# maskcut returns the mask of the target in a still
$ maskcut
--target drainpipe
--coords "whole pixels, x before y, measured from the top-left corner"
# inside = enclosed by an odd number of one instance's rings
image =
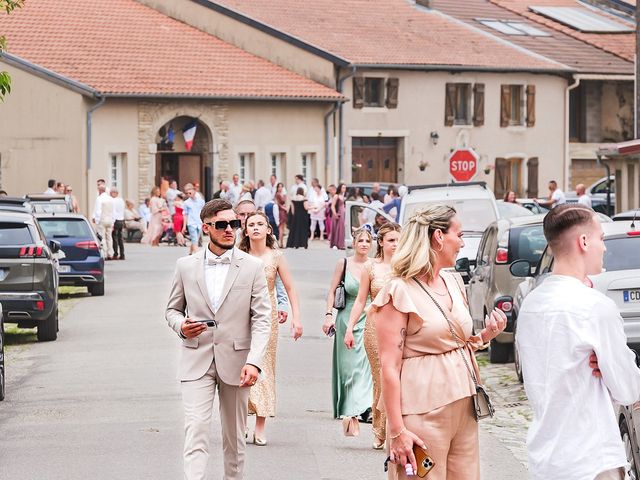
[[[89,177],[90,171],[92,167],[92,118],[93,112],[99,108],[105,103],[106,97],[95,95],[98,100],[87,112],[86,123],[87,134],[86,157],[86,181],[87,191],[86,200],[87,212],[89,215],[89,190],[90,192]]]
[[[341,102],[339,106],[339,151],[338,172],[338,177],[337,182],[345,178],[342,177],[343,171],[344,149],[344,139],[343,116],[343,103]],[[352,66],[350,72],[343,77],[339,78],[338,83],[338,92],[343,94],[343,87],[344,81],[353,76],[356,72],[356,66]]]
[[[570,150],[570,92],[580,85],[581,78],[575,75],[573,83],[568,85],[566,92],[565,105],[566,118],[565,135],[565,158],[564,187],[565,191],[569,191],[570,163],[571,165]]]
[[[340,105],[340,102],[336,102],[328,113],[325,114],[324,118],[325,140],[325,183],[329,183],[329,171],[331,162],[330,161],[331,156],[329,151],[332,150],[330,142],[329,124],[331,116],[337,111]]]

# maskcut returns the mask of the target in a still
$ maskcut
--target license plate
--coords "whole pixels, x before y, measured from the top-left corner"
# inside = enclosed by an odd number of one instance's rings
[[[71,270],[70,266],[68,265],[59,265],[58,269],[60,273],[69,273]]]
[[[626,303],[640,303],[640,290],[624,290],[623,293],[623,301]]]

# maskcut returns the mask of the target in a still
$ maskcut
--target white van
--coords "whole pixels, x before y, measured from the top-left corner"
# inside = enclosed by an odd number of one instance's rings
[[[430,204],[441,203],[452,206],[457,212],[463,226],[465,246],[460,252],[458,258],[468,258],[472,264],[475,263],[478,247],[483,233],[488,225],[499,218],[498,207],[493,192],[487,188],[485,181],[448,184],[409,186],[409,192],[403,199],[399,218],[399,222],[402,226],[414,213]],[[396,221],[394,217],[374,208],[363,202],[346,202],[347,214],[345,220],[345,245],[347,249],[352,248],[353,239],[351,233],[362,225],[375,223],[375,216],[380,215],[389,221]]]

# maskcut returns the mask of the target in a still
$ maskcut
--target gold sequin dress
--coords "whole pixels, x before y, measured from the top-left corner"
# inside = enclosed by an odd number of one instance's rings
[[[272,250],[271,261],[264,266],[267,283],[272,309],[272,327],[265,355],[263,361],[261,374],[256,384],[250,390],[248,407],[249,414],[254,414],[261,417],[274,417],[276,409],[276,365],[277,345],[279,329],[276,290],[277,265],[282,252],[278,250]]]
[[[379,358],[377,340],[376,336],[375,323],[367,317],[363,335],[364,345],[370,365],[373,381],[373,399],[372,410],[373,422],[372,427],[374,435],[379,439],[386,439],[386,414],[380,410],[381,392],[381,367]],[[381,275],[375,273],[375,260],[370,260],[365,264],[370,280],[370,288],[369,293],[372,302],[377,295],[389,280],[389,274]]]

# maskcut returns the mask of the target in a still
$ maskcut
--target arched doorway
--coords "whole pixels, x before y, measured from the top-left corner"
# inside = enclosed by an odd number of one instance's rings
[[[155,184],[160,186],[162,177],[177,181],[180,190],[187,183],[198,183],[201,191],[208,200],[212,195],[212,166],[210,162],[212,147],[212,138],[211,133],[206,125],[195,118],[187,116],[178,116],[163,125],[156,134],[156,142],[157,148],[156,161]]]

